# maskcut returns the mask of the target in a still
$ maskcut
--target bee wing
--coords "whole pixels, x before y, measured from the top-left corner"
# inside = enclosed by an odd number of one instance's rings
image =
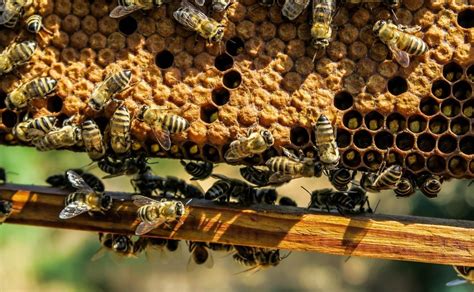
[[[409,66],[410,62],[410,58],[409,54],[399,49],[398,48],[395,44],[390,43],[388,46],[392,53],[395,59],[402,67],[406,68]]]
[[[214,261],[211,250],[209,248],[208,251],[209,255],[207,260],[204,264],[205,267],[209,269],[213,268],[214,264]]]
[[[158,227],[166,221],[166,219],[164,218],[159,218],[156,222],[152,223],[142,222],[138,225],[135,231],[135,234],[139,236],[143,235]]]
[[[298,162],[301,160],[294,154],[287,149],[283,147],[282,148],[283,152],[285,156],[286,156],[292,160]]]
[[[285,174],[280,173],[282,172],[275,172],[277,173],[273,173],[269,178],[269,183],[276,184],[281,183],[285,183],[290,181],[293,179],[300,177],[300,176]]]
[[[83,190],[89,192],[95,192],[83,179],[82,177],[72,170],[68,170],[66,173],[68,178],[68,180],[72,185],[75,188],[79,190]]]
[[[2,12],[0,15],[0,25],[2,25],[8,22],[13,18],[17,16],[21,12],[22,6],[20,5],[11,4],[10,2],[7,2],[0,6],[1,13]]]
[[[185,0],[181,2],[181,7],[173,13],[174,18],[180,23],[187,28],[191,30],[195,30],[203,20],[208,19],[208,17],[201,11],[196,8],[190,3]]]
[[[125,16],[138,10],[142,9],[142,7],[138,5],[128,6],[130,7],[119,6],[115,7],[110,13],[109,16],[112,18],[119,18]]]
[[[451,281],[447,283],[446,282],[446,286],[452,287],[453,286],[461,285],[467,283],[467,280],[463,279],[456,279]]]
[[[152,127],[152,131],[156,139],[160,145],[164,150],[169,150],[171,147],[171,143],[170,134],[169,130],[164,127],[160,125],[155,125]]]
[[[88,211],[90,209],[89,208],[86,204],[78,202],[73,202],[69,204],[60,212],[59,217],[61,219],[69,219],[77,216]]]
[[[205,4],[205,0],[195,0],[195,3],[200,6],[203,6]]]
[[[157,201],[152,199],[141,195],[134,195],[130,198],[132,198],[134,204],[139,207],[150,204],[159,202]]]

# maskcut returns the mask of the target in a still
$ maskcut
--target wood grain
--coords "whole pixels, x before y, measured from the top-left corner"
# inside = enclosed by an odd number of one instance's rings
[[[187,213],[182,222],[174,225],[172,230],[157,228],[147,235],[178,239],[254,246],[302,251],[308,251],[349,256],[362,256],[374,258],[454,265],[474,265],[474,222],[469,221],[403,216],[391,216],[376,214],[343,217],[337,214],[314,212],[299,208],[258,205],[245,209],[234,206],[217,205],[207,201],[193,200],[187,207]],[[64,205],[65,190],[43,187],[7,184],[0,187],[0,199],[13,200],[13,213],[5,223],[11,223],[80,230],[132,234],[138,222],[136,218],[136,208],[128,199],[130,195],[121,193],[108,193],[124,201],[116,200],[112,209],[105,215],[91,216],[84,214],[69,220],[62,220],[57,217]]]

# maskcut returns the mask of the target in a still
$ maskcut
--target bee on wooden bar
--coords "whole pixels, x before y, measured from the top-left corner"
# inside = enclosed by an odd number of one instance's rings
[[[367,195],[367,191],[362,187],[359,185],[355,183],[351,184],[351,188],[347,191],[347,195],[351,198],[355,205],[355,207],[352,211],[352,213],[372,213],[374,212],[371,207],[370,204],[369,199]],[[367,209],[365,209],[365,205],[367,205]]]
[[[106,251],[110,251],[117,255],[121,257],[136,257],[141,250],[136,250],[135,245],[133,241],[130,236],[119,234],[104,233],[100,232],[99,235],[99,240],[101,247],[94,255],[91,259],[93,261],[97,260],[103,256]]]
[[[310,195],[311,199],[308,208],[314,208],[322,210],[322,209],[326,208],[329,213],[331,209],[335,209],[342,215],[343,215],[354,210],[356,206],[356,204],[348,194],[348,192],[335,191],[331,189],[321,189],[310,192],[304,188]]]
[[[17,67],[26,63],[30,60],[37,47],[37,43],[32,40],[29,40],[19,43],[14,42],[8,46],[5,50],[0,53],[0,75],[8,73],[12,71]]]
[[[394,190],[395,193],[397,197],[408,197],[416,193],[416,183],[414,179],[413,180],[411,176],[403,176],[397,184],[395,189]]]
[[[104,185],[100,179],[96,176],[90,173],[84,171],[80,169],[70,169],[77,174],[81,176],[86,183],[88,185],[97,192],[103,192],[105,189]],[[46,180],[46,184],[47,183],[53,187],[71,189],[75,189],[71,183],[68,178],[67,171],[63,174],[58,174],[49,176]]]
[[[348,186],[352,180],[355,175],[355,171],[352,175],[350,171],[350,170],[343,168],[337,168],[337,169],[329,171],[329,179],[334,188],[339,191],[346,191],[348,188]]]
[[[284,196],[279,199],[278,205],[282,206],[286,206],[297,207],[297,202],[292,199],[286,196]]]
[[[233,245],[229,244],[214,243],[210,242],[212,243],[208,243],[209,250],[210,249],[214,251],[223,252],[228,252],[233,251],[234,248]]]
[[[269,130],[265,129],[259,130],[254,126],[253,126],[248,129],[247,133],[247,137],[241,137],[234,141],[230,143],[229,148],[226,152],[224,156],[227,161],[231,162],[235,162],[247,157],[262,153],[274,144],[274,140],[273,136]]]
[[[455,286],[467,283],[472,284],[474,284],[474,267],[460,266],[453,266],[454,269],[460,278],[449,282],[445,285],[448,286]]]
[[[429,198],[436,198],[441,189],[442,180],[443,179],[438,176],[429,174],[424,174],[426,175],[421,175],[418,180],[418,185],[420,190],[425,196]]]
[[[107,76],[104,81],[97,83],[90,97],[87,102],[90,108],[96,111],[100,111],[108,103],[112,100],[117,102],[119,101],[114,99],[114,96],[128,88],[133,73],[129,70],[123,70],[117,73],[112,73]]]
[[[60,212],[59,217],[61,219],[69,219],[86,212],[99,212],[104,213],[111,209],[113,201],[111,197],[100,192],[97,192],[86,183],[83,178],[73,171],[67,171],[68,180],[76,190],[76,191],[68,195],[65,201],[66,207]]]
[[[11,214],[13,210],[12,208],[13,206],[12,202],[4,200],[1,200],[0,203],[0,224],[1,224],[6,221]]]
[[[149,197],[154,196],[155,191],[163,186],[165,178],[160,176],[154,175],[152,170],[148,165],[144,169],[140,169],[139,171],[133,179],[131,179],[131,183],[134,188],[136,192],[140,193],[142,195]]]
[[[428,46],[422,39],[410,34],[419,31],[421,28],[417,26],[412,28],[406,26],[393,24],[390,20],[384,21],[380,20],[375,23],[373,29],[374,33],[378,35],[382,42],[386,44],[391,51],[395,59],[402,67],[407,68],[410,62],[410,58],[409,54],[416,55],[422,55],[428,51]]]
[[[272,249],[252,247],[243,246],[235,245],[234,247],[236,252],[233,256],[234,260],[242,265],[249,267],[250,268],[242,272],[246,272],[254,270],[258,271],[263,268],[267,268],[269,267],[276,266],[284,259],[290,255],[288,254],[282,257],[280,254],[280,250],[276,249]]]
[[[25,22],[26,22],[26,28],[29,32],[33,33],[38,34],[41,30],[42,29],[47,33],[52,35],[53,33],[44,26],[42,20],[42,16],[38,15],[39,14],[34,14],[27,18]]]
[[[203,242],[187,241],[189,250],[190,254],[191,253],[190,257],[188,261],[187,268],[188,271],[192,271],[197,265],[206,267],[207,268],[212,268],[214,264],[213,256],[209,249],[208,243]]]
[[[218,179],[208,190],[205,194],[205,199],[218,201],[219,202],[229,202],[231,198],[236,198],[238,202],[244,205],[250,205],[256,203],[255,194],[255,190],[249,185],[243,181],[236,179],[229,178],[223,175],[213,174],[212,177]]]
[[[243,178],[247,181],[258,186],[265,186],[270,184],[269,179],[272,174],[272,172],[268,170],[262,170],[252,166],[248,166],[240,168],[240,173]]]
[[[132,198],[135,205],[139,207],[136,215],[141,222],[137,227],[135,233],[137,235],[143,235],[160,226],[160,225],[179,220],[185,213],[185,207],[183,203],[179,201],[162,199],[160,202],[140,195],[134,195]]]
[[[364,173],[360,181],[363,188],[370,192],[380,192],[381,190],[396,189],[397,185],[400,180],[402,176],[403,170],[401,166],[397,165],[393,165],[388,167],[382,171],[383,167],[382,165],[378,173]]]
[[[205,161],[199,162],[193,162],[195,161],[187,162],[181,160],[181,164],[185,167],[186,172],[192,176],[191,180],[203,180],[209,177],[212,173],[214,167],[213,163]]]
[[[255,189],[255,199],[257,203],[274,205],[277,199],[278,195],[276,189],[272,188],[263,188],[259,189]]]
[[[101,159],[105,155],[106,151],[105,144],[102,135],[98,126],[93,120],[85,120],[82,125],[82,136],[84,145],[87,153],[91,160],[95,161]]]
[[[118,18],[122,17],[139,10],[149,10],[155,7],[159,7],[164,4],[171,2],[168,0],[118,0],[118,5],[110,12],[109,16],[112,18]]]
[[[110,144],[113,151],[118,154],[122,154],[126,153],[130,150],[131,144],[131,136],[130,132],[131,120],[130,114],[126,106],[121,105],[117,108],[112,117],[110,121],[109,128],[110,140]]]
[[[13,110],[22,110],[27,107],[28,103],[31,99],[39,98],[43,98],[52,92],[56,88],[57,82],[55,79],[48,77],[40,77],[29,81],[20,85],[7,95],[5,99],[5,104],[8,109]]]
[[[56,125],[57,121],[56,117],[52,116],[42,116],[38,118],[28,119],[25,115],[25,120],[15,125],[15,126],[12,130],[13,135],[19,140],[24,142],[28,142],[36,138],[44,136],[47,133],[51,131],[56,129]]]
[[[320,160],[326,170],[332,170],[336,168],[338,164],[340,159],[340,155],[336,141],[335,132],[330,122],[327,117],[323,114],[321,114],[314,128],[315,136],[315,145],[317,149]]]
[[[208,17],[201,11],[193,6],[192,4],[185,0],[183,0],[180,7],[173,13],[174,18],[181,24],[190,30],[195,31],[202,37],[209,42],[221,42],[224,35],[224,25],[219,23],[213,19]]]
[[[25,8],[26,8],[33,4],[33,0],[3,0],[0,4],[0,24],[8,28],[14,28],[18,22],[19,18],[21,18],[24,13]]]
[[[316,50],[313,60],[314,61],[319,50],[326,48],[329,44],[332,34],[332,26],[333,17],[336,11],[336,0],[313,0],[312,7],[312,24],[311,31],[312,41],[312,45]]]
[[[284,4],[282,8],[282,14],[290,20],[293,20],[297,18],[309,4],[311,0],[285,0]]]

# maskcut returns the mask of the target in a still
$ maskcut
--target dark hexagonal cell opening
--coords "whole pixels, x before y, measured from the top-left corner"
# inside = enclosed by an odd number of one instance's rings
[[[344,114],[343,119],[343,123],[347,128],[352,129],[356,129],[360,127],[362,123],[362,117],[360,113],[354,110],[352,110]]]
[[[375,111],[372,111],[366,115],[364,119],[366,127],[371,130],[375,131],[379,129],[383,126],[384,122],[384,118],[383,115]]]
[[[460,26],[464,28],[469,29],[474,27],[474,9],[470,8],[465,10],[464,10],[459,13],[457,18],[457,22],[459,25]]]
[[[474,136],[464,136],[466,137],[462,137],[459,144],[461,152],[466,153],[464,154],[470,155],[474,154]]]
[[[104,132],[106,129],[109,123],[109,119],[104,116],[101,116],[96,118],[95,117],[94,121],[97,125],[101,131],[102,132]]]
[[[422,134],[417,138],[417,145],[420,150],[424,152],[430,152],[435,148],[436,144],[436,140],[434,136],[430,134],[426,133]]]
[[[218,149],[211,145],[207,144],[205,144],[202,149],[202,154],[204,159],[208,161],[213,162],[215,163],[220,161],[220,154]]]
[[[245,43],[244,42],[241,38],[237,37],[233,37],[226,42],[226,52],[231,55],[234,56],[236,56],[242,53],[243,52]]]
[[[466,101],[463,105],[463,115],[468,118],[470,118],[474,117],[474,99],[470,99],[472,100]]]
[[[5,110],[2,114],[2,120],[1,120],[4,126],[8,128],[11,128],[15,126],[17,122],[17,114],[13,111],[9,110]]]
[[[62,108],[63,102],[62,98],[56,95],[55,96],[49,97],[47,101],[47,108],[49,112],[55,113],[60,112]]]
[[[339,148],[343,148],[348,147],[351,143],[352,137],[350,132],[346,130],[342,129],[337,129],[337,134],[336,141]]]
[[[366,166],[370,169],[374,171],[379,169],[381,164],[383,160],[383,156],[382,155],[379,151],[371,150],[369,151],[367,151],[364,155],[363,160]]]
[[[0,91],[0,109],[6,108],[5,99],[7,95],[6,93],[1,90]]]
[[[134,33],[137,29],[137,24],[138,26],[136,19],[131,16],[126,16],[128,17],[122,18],[119,22],[119,31],[126,35],[130,35]]]
[[[474,82],[474,65],[473,65],[469,66],[469,67],[466,72],[467,76],[467,79],[472,82]]]
[[[266,161],[270,159],[272,157],[278,156],[279,154],[279,152],[273,147],[268,148],[270,149],[265,150],[262,154],[263,160]]]
[[[469,82],[465,81],[466,80],[463,80],[459,81],[453,85],[453,94],[456,99],[460,100],[464,100],[472,98],[472,88]]]
[[[214,66],[220,71],[226,71],[232,68],[234,63],[234,61],[232,57],[228,54],[226,53],[219,55],[215,58]]]
[[[444,117],[440,115],[436,116],[429,121],[429,128],[432,133],[437,134],[441,134],[447,131],[448,125],[448,120]]]
[[[444,158],[440,156],[436,155],[432,155],[434,156],[430,156],[427,161],[427,166],[428,170],[436,174],[444,172],[446,168],[446,162]]]
[[[298,126],[297,127],[293,127],[290,132],[290,139],[291,143],[295,146],[302,146],[306,145],[309,141],[309,135],[308,130],[302,127]]]
[[[459,117],[450,121],[450,128],[453,133],[457,135],[462,135],[466,134],[469,130],[470,124],[469,120],[463,117]]]
[[[454,62],[451,62],[443,67],[443,75],[447,81],[454,82],[458,80],[462,77],[463,72],[463,68],[458,64]]]
[[[419,133],[425,130],[427,126],[427,122],[425,118],[423,116],[419,115],[413,115],[415,116],[410,116],[408,120],[408,128],[411,132],[415,133]]]
[[[423,156],[417,153],[410,153],[406,158],[405,163],[409,170],[414,171],[412,172],[417,172],[424,168],[425,162],[425,160]]]
[[[435,115],[439,110],[439,105],[437,101],[433,98],[429,97],[425,97],[427,98],[422,99],[420,103],[420,111],[426,115],[429,116]]]
[[[406,121],[405,117],[398,113],[392,113],[387,117],[386,124],[386,128],[387,128],[391,131],[389,132],[396,133],[402,131],[406,128]]]
[[[197,144],[191,141],[186,141],[183,145],[183,149],[186,156],[186,157],[191,158],[199,158],[200,154],[200,150]]]
[[[375,144],[377,148],[382,150],[386,150],[392,147],[393,146],[394,138],[393,134],[387,131],[379,131],[375,136],[374,138]]]
[[[467,161],[463,158],[459,156],[455,156],[451,158],[448,163],[448,168],[450,171],[452,173],[457,176],[464,176],[467,171]]]
[[[397,147],[401,150],[406,151],[413,149],[413,148],[415,141],[415,136],[407,132],[404,132],[399,134],[396,137],[396,143]]]
[[[174,60],[174,56],[171,52],[167,50],[163,50],[156,54],[155,61],[155,63],[159,68],[164,69],[170,68],[173,64]]]
[[[203,122],[207,123],[211,123],[217,120],[218,118],[218,108],[215,106],[211,104],[209,104],[201,106],[200,117]]]
[[[390,151],[387,156],[386,160],[388,165],[392,165],[396,164],[399,165],[403,165],[403,157],[398,153],[394,151]]]
[[[360,152],[353,149],[350,149],[346,151],[345,150],[342,156],[343,163],[348,166],[352,168],[358,168],[361,163],[361,157],[359,153]]]
[[[226,72],[223,77],[223,85],[230,89],[234,89],[240,86],[240,85],[242,81],[242,77],[239,71],[233,70]]]
[[[353,139],[354,143],[358,148],[363,149],[367,148],[372,145],[372,138],[371,133],[365,130],[359,130],[354,134],[354,138]]]
[[[431,90],[433,95],[438,98],[443,99],[449,96],[451,91],[451,88],[449,83],[444,80],[440,79],[441,80],[437,80],[433,83],[432,88]]]
[[[457,141],[456,137],[453,136],[448,134],[444,134],[446,135],[442,135],[438,140],[438,149],[442,152],[446,154],[449,154],[455,151],[457,147]]]
[[[441,104],[441,111],[444,115],[448,117],[452,117],[457,116],[460,112],[461,111],[461,107],[460,103],[456,100],[452,98],[450,98],[446,100]]]
[[[58,126],[62,126],[65,120],[69,119],[69,116],[63,113],[60,114],[56,117],[57,121],[56,125]]]
[[[213,89],[211,94],[212,96],[212,100],[217,106],[221,106],[226,104],[229,102],[230,98],[230,91],[227,89],[223,87],[221,87]]]
[[[387,85],[388,89],[389,92],[394,95],[399,95],[407,91],[408,89],[408,85],[407,80],[399,76],[396,76],[388,81]]]
[[[334,98],[334,105],[337,109],[342,110],[346,110],[353,106],[353,96],[349,93],[347,91],[343,91],[337,93]]]

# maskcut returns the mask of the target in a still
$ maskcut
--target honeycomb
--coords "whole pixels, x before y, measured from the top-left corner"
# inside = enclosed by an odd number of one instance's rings
[[[26,114],[5,110],[4,97],[19,84],[36,76],[51,76],[59,81],[55,95],[31,103],[29,116],[54,115],[63,120],[77,113],[84,117],[92,118],[104,129],[116,106],[113,102],[98,114],[86,107],[86,101],[93,89],[109,72],[122,68],[131,69],[133,87],[117,96],[134,114],[141,104],[167,105],[192,123],[186,132],[172,135],[173,146],[167,154],[159,149],[148,126],[135,120],[132,126],[132,133],[139,146],[153,156],[200,159],[221,163],[229,143],[255,123],[271,130],[275,138],[275,146],[259,156],[246,159],[246,163],[262,164],[268,158],[281,152],[281,146],[303,150],[308,155],[314,155],[314,134],[310,127],[322,112],[337,126],[337,142],[341,152],[343,166],[352,169],[377,169],[389,148],[388,163],[398,163],[414,174],[428,172],[449,178],[474,178],[474,101],[472,91],[474,77],[473,30],[474,9],[467,1],[407,0],[395,11],[399,24],[418,25],[423,29],[416,35],[423,38],[430,48],[425,55],[411,58],[410,67],[403,68],[393,61],[389,49],[372,34],[372,26],[378,19],[392,19],[391,12],[383,5],[342,5],[334,19],[333,39],[325,52],[318,53],[314,64],[312,60],[315,51],[310,44],[310,11],[306,11],[294,21],[285,20],[277,4],[269,9],[258,5],[256,0],[235,1],[225,12],[211,16],[226,26],[224,42],[210,44],[172,19],[172,13],[179,5],[179,0],[149,11],[137,12],[120,19],[112,19],[107,15],[117,5],[115,1],[39,0],[26,11],[26,16],[35,12],[43,15],[45,27],[54,34],[29,35],[20,26],[15,30],[0,28],[0,45],[5,47],[15,39],[36,38],[40,45],[30,63],[18,69],[18,74],[9,74],[0,78],[0,143],[12,145],[21,143],[10,134],[12,127]]]

